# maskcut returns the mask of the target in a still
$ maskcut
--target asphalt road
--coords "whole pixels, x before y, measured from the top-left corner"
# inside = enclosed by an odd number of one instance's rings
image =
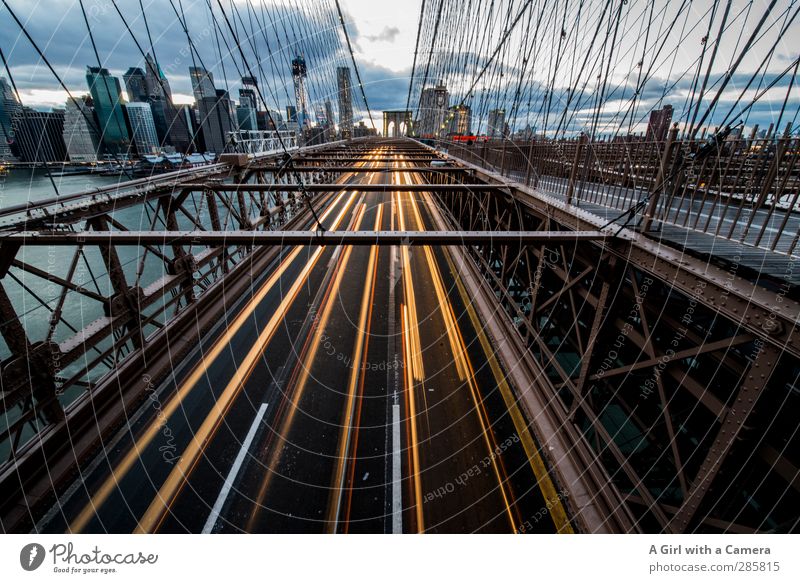
[[[231,304],[226,316],[184,363],[176,364],[173,379],[159,387],[148,387],[150,398],[121,433],[86,468],[36,528],[54,532],[571,532],[562,498],[550,480],[490,342],[459,276],[452,250],[441,247],[328,247],[286,248],[267,273],[254,274],[251,294]],[[361,230],[436,230],[438,212],[428,192],[358,192],[358,182],[411,184],[417,175],[376,171],[342,177],[343,191],[330,194],[320,214],[325,228]],[[395,157],[398,165],[410,165],[386,147],[372,152],[375,158]]]

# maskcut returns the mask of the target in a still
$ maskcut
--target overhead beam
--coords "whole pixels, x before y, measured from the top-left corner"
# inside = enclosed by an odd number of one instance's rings
[[[294,165],[290,168],[279,166],[267,166],[255,168],[256,170],[266,172],[286,172],[290,171],[311,172],[343,172],[354,173],[387,172],[395,173],[408,172],[468,172],[468,169],[457,166],[435,166],[387,167],[389,166],[378,167],[330,165],[306,165],[302,166]]]
[[[126,231],[104,232],[89,231],[79,232],[68,231],[24,232],[6,235],[3,240],[24,245],[99,245],[106,244],[136,246],[141,245],[233,245],[237,244],[258,245],[422,245],[466,245],[491,243],[504,244],[529,244],[550,242],[569,243],[580,241],[593,241],[611,238],[611,232],[593,231],[509,231],[503,232],[485,231],[304,231],[239,231]]]
[[[368,163],[375,162],[428,162],[433,159],[442,159],[430,156],[424,156],[420,157],[408,155],[402,155],[402,157],[380,157],[358,156],[340,156],[330,155],[328,156],[321,156],[294,158],[295,162],[303,162],[301,163],[316,162],[326,163],[339,162],[349,163],[362,162]],[[249,167],[254,168],[258,168],[258,162],[252,162]]]
[[[395,184],[388,183],[372,184],[351,184],[329,183],[307,184],[303,185],[295,184],[214,183],[187,183],[180,186],[185,189],[200,190],[206,189],[221,192],[244,192],[277,191],[288,192],[292,191],[325,192],[355,191],[362,192],[428,192],[481,191],[485,192],[500,191],[505,187],[500,185],[480,183],[474,184]]]

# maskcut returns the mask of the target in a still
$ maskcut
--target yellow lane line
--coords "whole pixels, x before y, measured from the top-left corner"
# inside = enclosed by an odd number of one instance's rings
[[[519,407],[516,399],[510,386],[494,353],[494,348],[484,332],[483,325],[480,319],[472,305],[472,301],[448,252],[443,253],[452,272],[460,294],[463,300],[474,328],[481,344],[512,420],[545,501],[551,507],[550,514],[559,533],[574,533],[573,528],[568,518],[560,496],[554,485],[532,436],[527,422]]]
[[[430,246],[423,246],[426,262],[434,285],[434,289],[451,346],[453,357],[459,377],[462,381],[466,381],[473,399],[480,424],[483,438],[491,459],[494,472],[499,485],[507,516],[510,522],[512,530],[516,531],[516,524],[503,477],[500,470],[497,457],[491,454],[495,451],[494,437],[491,433],[484,418],[482,399],[474,378],[474,370],[469,359],[466,346],[449,299],[445,291],[441,274],[437,266]],[[420,230],[425,230],[421,215],[413,195],[410,195],[411,206]]]

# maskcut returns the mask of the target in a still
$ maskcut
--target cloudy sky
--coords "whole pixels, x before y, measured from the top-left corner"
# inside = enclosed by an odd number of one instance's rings
[[[174,6],[181,6],[200,59],[213,73],[217,88],[228,88],[237,98],[242,59],[221,35],[229,37],[216,0],[88,0],[83,1],[101,63],[119,77],[129,66],[142,66],[142,50],[150,50],[147,26],[160,64],[171,84],[175,101],[186,103],[193,101],[188,69],[195,61]],[[228,11],[233,1],[243,21],[233,23],[237,29],[268,31],[254,36],[244,48],[252,64],[256,62],[269,105],[281,109],[293,100],[289,61],[297,52],[304,52],[309,68],[307,89],[313,106],[329,99],[335,103],[335,66],[350,64],[333,11],[320,17],[321,6],[335,11],[335,3],[316,0],[265,0],[264,4],[284,3],[260,15],[265,25],[254,27],[250,7],[263,5],[259,0],[221,0]],[[405,108],[421,0],[340,0],[370,107],[377,126],[381,110]],[[85,68],[98,63],[78,0],[9,0],[12,9],[73,95],[86,94]],[[667,98],[676,104],[686,100],[691,87],[693,66],[706,28],[710,0],[696,0],[681,17],[683,43],[668,42],[651,80],[639,89],[644,114]],[[62,107],[67,95],[5,9],[0,7],[0,43],[24,103],[39,108]],[[538,37],[543,38],[536,66],[526,72],[528,111],[539,107],[549,80],[548,63],[555,61],[559,35],[566,34],[572,46],[559,57],[578,65],[591,40],[589,21],[606,2],[587,3],[582,30],[546,21]],[[646,0],[634,0],[626,4],[625,28],[619,40],[618,61],[611,72],[612,84],[602,116],[602,122],[613,127],[633,92],[641,29],[631,24],[647,14],[651,3]],[[721,56],[710,82],[720,79],[768,1],[735,0],[728,33],[720,47]],[[742,63],[730,87],[737,92],[763,57],[771,35],[797,15],[796,0],[780,0],[768,25],[768,33]],[[445,78],[456,101],[474,77],[458,64],[467,52],[454,55],[435,46],[428,85],[436,78]],[[461,15],[463,2],[446,0],[449,18],[461,22],[462,34],[481,33],[490,19],[480,13],[508,4],[510,13],[522,0],[498,0],[473,4],[475,14]],[[782,104],[791,75],[786,77],[752,110],[750,122],[768,124]],[[518,26],[504,48],[505,80],[514,79],[525,47],[525,26]],[[575,123],[584,126],[595,112],[591,105],[596,90],[594,72],[581,96],[587,105],[576,108]],[[770,60],[769,69],[772,73],[783,69],[797,57],[797,45],[783,42]],[[651,16],[660,30],[683,2],[656,2],[659,12]],[[494,91],[483,93],[483,117],[490,107],[506,107],[501,92],[510,93],[497,82]],[[557,100],[568,94],[570,84],[566,77],[553,92]],[[800,36],[800,17],[789,26],[788,40]],[[800,106],[800,88],[787,103],[792,112]],[[366,113],[359,97],[355,102],[356,118]],[[490,39],[501,39],[503,30],[488,30]],[[720,103],[739,96],[732,92],[724,96]],[[133,34],[129,33],[115,7],[119,9]],[[215,8],[216,19],[210,19],[209,3]],[[138,5],[141,1],[148,20],[143,19]],[[546,18],[558,18],[557,12],[551,9]],[[518,126],[525,126],[520,108]],[[571,13],[565,22],[577,22]]]
[[[340,0],[370,107],[375,112],[405,106],[419,11],[419,0],[377,3],[373,0]],[[86,93],[85,66],[97,64],[78,0],[10,0],[11,8],[43,51],[69,90],[75,95]],[[0,45],[6,56],[23,102],[40,110],[63,106],[67,94],[33,49],[7,11],[0,6]],[[193,100],[188,68],[192,64],[184,32],[168,0],[143,0],[158,59],[171,85],[175,101],[188,103]],[[128,67],[142,65],[141,53],[109,0],[83,0],[87,15],[91,24],[101,61],[114,74],[121,76]],[[189,28],[204,62],[213,72],[217,87],[223,87],[222,68],[235,96],[238,85],[238,75],[229,59],[222,58],[222,67],[213,47],[215,31],[209,27],[208,8],[205,0],[181,0]],[[142,47],[149,50],[144,20],[140,17],[137,0],[117,0],[117,4]],[[276,92],[276,101],[283,106],[292,92],[287,75]],[[246,0],[236,0],[243,14],[246,9]],[[314,76],[313,63],[309,62],[309,79]]]

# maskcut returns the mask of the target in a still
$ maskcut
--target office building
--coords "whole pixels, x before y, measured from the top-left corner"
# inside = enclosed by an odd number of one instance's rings
[[[353,127],[352,88],[350,71],[349,67],[337,67],[337,74],[338,96],[339,120],[339,127],[342,139],[347,139],[352,137]]]
[[[664,108],[651,111],[646,132],[646,140],[662,141],[666,140],[667,136],[673,116],[673,107],[670,105],[665,105]]]
[[[240,105],[236,107],[237,121],[237,126],[240,131],[254,131],[258,129],[258,123],[255,110],[248,105]]]
[[[160,150],[159,144],[160,144],[150,104],[146,102],[132,102],[125,105],[130,124],[133,140],[137,150],[140,155],[158,153]]]
[[[159,99],[167,102],[171,102],[171,89],[168,81],[155,60],[151,54],[147,53],[145,60],[145,81],[148,97],[151,99]]]
[[[448,134],[453,135],[471,135],[471,111],[469,106],[465,105],[456,105],[449,108],[448,113]]]
[[[199,103],[206,98],[216,98],[216,89],[214,85],[213,77],[212,73],[201,67],[191,67],[189,68],[193,91],[196,102]]]
[[[447,128],[445,121],[449,104],[449,95],[447,89],[444,85],[440,84],[436,86],[423,89],[420,101],[419,121],[416,125],[416,131],[419,136],[428,138],[437,137],[446,133]]]
[[[141,68],[131,66],[123,76],[129,101],[134,102],[143,102],[148,100],[149,96],[147,88],[145,73]]]
[[[87,95],[79,98],[68,98],[65,110],[63,130],[63,136],[69,161],[74,162],[94,162],[98,160],[98,152],[100,148],[100,141],[91,100]]]
[[[86,78],[92,97],[101,135],[101,141],[106,152],[114,155],[127,153],[130,143],[130,137],[127,127],[123,107],[122,91],[118,78],[111,76],[106,68],[87,67]]]
[[[215,90],[215,97],[204,97],[198,103],[199,120],[206,152],[207,151],[219,154],[225,151],[229,133],[235,129],[231,114],[231,103],[227,92],[223,90]]]
[[[502,137],[506,134],[505,109],[491,109],[488,114],[487,135],[493,138],[498,138]]]
[[[62,162],[67,160],[67,151],[63,135],[65,114],[64,110],[55,110],[51,112],[42,112],[26,107],[18,109],[12,122],[14,127],[15,141],[19,151],[21,160],[25,162]]]
[[[14,142],[14,130],[12,122],[21,106],[14,93],[12,86],[5,79],[0,77],[0,161],[12,161],[17,158],[12,150],[12,146]]]

